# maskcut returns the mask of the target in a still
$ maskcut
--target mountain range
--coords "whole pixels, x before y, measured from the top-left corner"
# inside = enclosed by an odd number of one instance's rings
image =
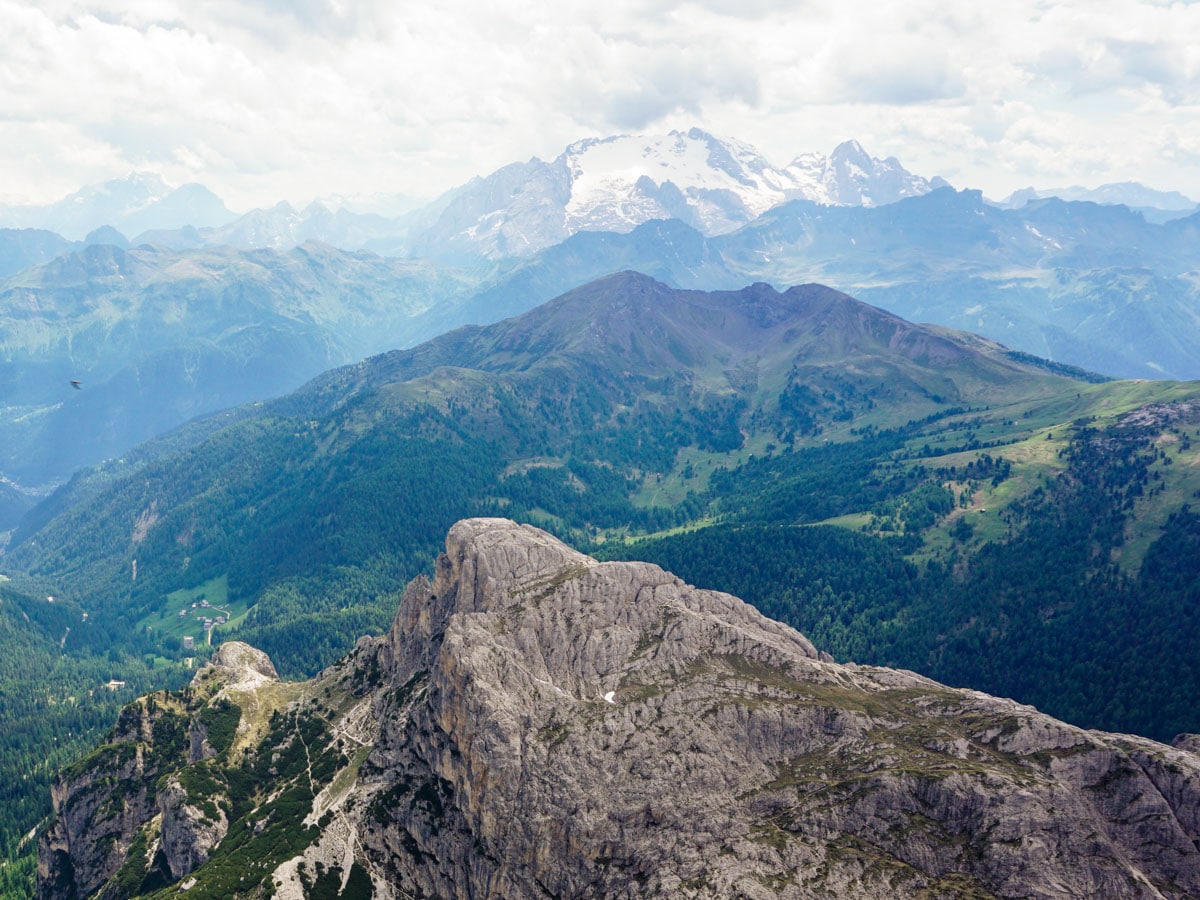
[[[381,194],[363,198],[330,195],[297,208],[286,202],[240,215],[230,212],[216,195],[197,183],[172,188],[154,173],[139,173],[84,188],[50,205],[0,206],[0,228],[49,230],[77,242],[105,227],[119,233],[118,243],[154,243],[181,250],[216,245],[283,250],[312,239],[348,250],[370,249],[386,255],[431,256],[462,262],[465,258],[527,256],[582,230],[624,232],[650,219],[677,218],[709,236],[733,230],[782,202],[801,198],[821,205],[878,207],[947,185],[942,178],[913,175],[896,158],[873,158],[855,141],[843,141],[830,154],[804,153],[778,168],[749,145],[694,129],[662,135],[621,135],[577,141],[552,160],[515,163],[455,188],[423,207],[411,198]],[[1133,181],[1091,188],[1020,189],[994,205],[1011,210],[1047,198],[1128,206],[1156,224],[1195,213],[1196,203],[1178,192],[1153,190]]]
[[[1090,202],[1106,205],[1123,205],[1144,215],[1147,220],[1160,223],[1191,214],[1198,211],[1198,203],[1176,191],[1158,191],[1135,182],[1107,183],[1092,189],[1076,186],[1038,190],[1031,187],[1015,191],[996,205],[1008,208],[1018,208],[1031,201],[1056,197],[1063,200]]]
[[[7,569],[55,579],[60,596],[91,596],[96,604],[154,608],[165,593],[226,574],[231,560],[245,559],[250,583],[232,586],[250,597],[275,579],[316,573],[354,547],[357,559],[398,555],[384,497],[415,510],[404,525],[413,559],[423,557],[463,504],[519,502],[532,509],[539,493],[582,484],[556,500],[582,503],[575,528],[609,528],[630,522],[676,521],[677,512],[630,499],[666,477],[700,492],[718,461],[829,437],[851,438],[848,429],[901,424],[945,410],[1019,396],[1024,401],[1078,390],[1077,383],[980,339],[911,324],[818,285],[778,293],[767,285],[726,293],[680,292],[633,272],[592,283],[514,319],[490,326],[461,328],[410,350],[396,351],[332,371],[285,398],[198,420],[182,431],[79,476],[31,515],[14,535],[4,559]],[[417,471],[416,461],[431,454],[442,461],[432,472]],[[130,522],[154,523],[131,544]],[[82,526],[97,539],[84,548],[75,537]],[[54,560],[72,558],[70,576]],[[136,582],[129,579],[132,558],[138,559]]]
[[[363,203],[333,196],[297,209],[287,202],[236,216],[211,191],[195,183],[172,189],[158,176],[142,172],[86,188],[48,206],[0,206],[0,227],[48,229],[76,241],[105,226],[133,244],[153,243],[177,249],[224,245],[245,249],[287,249],[311,239],[349,250],[370,249],[390,255],[419,256],[452,261],[529,255],[580,231],[624,231],[653,218],[680,218],[707,234],[730,230],[784,200],[800,197],[828,204],[881,205],[946,184],[940,179],[927,180],[907,172],[895,158],[873,159],[853,140],[839,145],[829,157],[805,153],[783,168],[774,167],[751,147],[694,129],[661,136],[622,136],[578,141],[553,160],[510,165],[452,190],[426,206],[391,214],[397,203]]]
[[[409,250],[417,255],[457,261],[479,254],[488,258],[525,257],[581,231],[626,232],[651,219],[678,219],[708,235],[730,232],[783,201],[801,198],[824,204],[874,206],[923,193],[946,183],[938,178],[931,182],[907,172],[895,159],[873,159],[855,142],[842,143],[829,157],[808,153],[782,169],[772,166],[752,148],[693,129],[651,139],[627,136],[587,140],[572,144],[553,161],[509,165],[485,178],[472,180],[438,203],[436,219],[430,210],[417,216],[432,220],[420,224],[420,236]]]
[[[225,248],[172,252],[149,246],[126,250],[110,244],[87,247],[10,277],[0,287],[0,388],[6,413],[0,420],[0,473],[21,484],[34,487],[65,478],[75,469],[118,454],[199,414],[289,391],[321,370],[414,340],[413,317],[456,293],[455,273],[434,271],[419,263],[344,253],[322,245],[305,245],[284,253],[263,250],[247,253]]]
[[[1,210],[0,244],[0,787],[0,896],[27,896],[39,842],[42,895],[155,896],[187,886],[197,898],[263,890],[317,897],[447,893],[451,882],[518,896],[534,878],[552,893],[771,894],[917,892],[939,895],[1107,894],[1182,897],[1194,892],[1193,755],[1197,725],[1200,570],[1200,385],[1163,378],[1200,378],[1199,217],[1184,198],[1130,184],[1015,195],[999,205],[869,155],[853,141],[777,168],[750,147],[696,130],[578,141],[553,160],[513,164],[415,209],[390,196],[230,213],[210,191],[141,174],[80,192],[51,207]],[[453,627],[485,608],[499,624],[458,644]],[[693,590],[664,571],[749,601]]]
[[[203,228],[226,224],[236,217],[212,191],[202,185],[193,183],[172,188],[157,174],[138,172],[97,185],[86,186],[56,202],[46,205],[0,205],[0,223],[9,228],[33,228],[53,231],[71,240],[80,240],[97,229],[107,226],[129,236],[148,231],[186,227]]]
[[[0,235],[11,256],[51,260],[9,276],[0,287],[0,382],[7,414],[0,422],[5,439],[0,474],[21,487],[0,505],[0,527],[11,526],[36,497],[81,466],[119,455],[136,443],[203,413],[286,392],[331,366],[415,342],[468,323],[487,323],[512,315],[613,271],[636,269],[677,287],[731,289],[760,280],[780,286],[819,280],[909,318],[981,333],[1021,351],[1111,375],[1144,378],[1192,378],[1200,375],[1194,270],[1198,266],[1195,216],[1156,226],[1122,207],[1045,199],[1011,211],[988,206],[979,193],[943,188],[880,207],[833,207],[796,199],[774,208],[733,232],[709,237],[677,219],[649,221],[626,233],[583,231],[531,256],[462,268],[341,251],[311,242],[289,251],[73,245],[65,251],[51,234],[20,231]],[[95,436],[85,443],[72,438],[82,428]]]
[[[50,768],[28,756],[53,741],[59,755],[95,740],[95,724],[80,725],[75,711],[109,708],[80,698],[112,679],[116,692],[181,685],[214,644],[232,636],[264,649],[286,677],[311,676],[345,654],[360,635],[386,632],[406,582],[426,571],[449,529],[465,515],[501,516],[538,525],[602,557],[658,560],[690,581],[738,593],[842,662],[893,666],[1030,703],[1077,726],[1135,733],[1163,741],[1193,729],[1197,678],[1185,662],[1200,653],[1200,633],[1193,627],[1200,521],[1187,504],[1200,488],[1200,389],[1194,384],[1113,381],[939,326],[917,325],[819,284],[686,292],[631,271],[597,280],[503,323],[459,328],[425,343],[330,371],[290,395],[207,416],[75,477],[26,516],[0,559],[0,636],[21,637],[21,664],[0,667],[0,688],[22,703],[0,707],[0,734],[38,735],[29,745],[0,744],[0,784],[5,786],[0,845],[11,855],[47,809]],[[641,225],[693,264],[709,240],[681,223]],[[63,775],[67,786],[98,762],[125,764],[130,731],[119,726],[107,750]],[[614,256],[632,251],[633,235],[580,235],[548,253],[593,240]],[[243,792],[223,814],[232,822],[261,801]],[[131,811],[124,836],[107,845],[116,860],[140,827]],[[153,705],[192,716],[191,699],[158,698]],[[304,271],[321,260],[310,251],[290,264]],[[162,867],[148,856],[135,888]],[[987,744],[983,730],[946,738]],[[223,764],[214,779],[238,778]]]
[[[872,159],[854,142],[843,143],[828,157],[809,153],[778,169],[751,148],[695,130],[656,137],[617,137],[576,142],[553,161],[516,164],[456,189],[425,208],[398,218],[311,205],[299,211],[285,203],[232,220],[190,188],[171,189],[154,176],[135,176],[81,192],[38,214],[73,234],[102,221],[157,226],[129,241],[109,223],[76,240],[30,229],[0,231],[0,273],[8,277],[0,326],[0,401],[7,413],[0,422],[9,451],[0,462],[0,475],[16,485],[0,504],[0,529],[12,524],[36,498],[81,465],[95,463],[201,413],[290,390],[321,370],[468,323],[495,322],[615,270],[635,269],[682,288],[732,288],[763,280],[781,287],[812,280],[827,283],[910,318],[978,332],[1025,352],[1121,377],[1190,378],[1200,375],[1196,322],[1194,216],[1157,226],[1119,206],[1037,199],[1013,211],[992,207],[977,192],[953,190],[906,172],[895,160]],[[153,255],[154,284],[122,280],[91,264],[104,244],[136,257]],[[407,267],[316,247],[315,242],[437,258]],[[214,295],[254,297],[244,310],[270,310],[250,335],[228,302],[207,303]],[[330,266],[312,267],[298,283],[288,269],[300,245]],[[173,324],[159,322],[148,293],[172,296]],[[364,304],[384,316],[382,328],[356,330],[341,323],[361,321]],[[29,302],[52,308],[54,319],[29,328]],[[172,227],[194,209],[209,209],[207,224]],[[103,421],[96,440],[80,443],[69,436]],[[85,385],[86,397],[62,390],[72,380]],[[198,264],[204,271],[200,294],[190,274]],[[104,326],[98,329],[95,299],[102,298]],[[1143,195],[1139,200],[1175,204],[1174,198]],[[223,377],[247,366],[248,379]],[[310,314],[317,292],[323,313]]]
[[[287,397],[196,421],[184,433],[207,438],[183,453],[209,454],[201,447],[228,431],[247,428],[246,417],[264,423],[297,415],[308,421],[322,421],[338,441],[322,449],[319,459],[331,462],[363,441],[384,440],[412,416],[432,419],[419,430],[441,438],[466,428],[479,439],[500,443],[506,456],[566,455],[583,434],[610,435],[617,444],[578,447],[588,463],[634,465],[667,474],[680,447],[695,443],[723,453],[743,446],[742,418],[763,403],[754,439],[762,444],[782,430],[843,429],[850,409],[865,417],[858,425],[919,419],[947,405],[988,402],[995,391],[1028,399],[1067,389],[1075,383],[982,339],[909,323],[816,284],[779,293],[765,283],[736,292],[679,291],[631,271],[594,282],[520,316],[486,327],[462,327],[411,349],[392,352],[328,372]],[[196,485],[193,477],[175,473],[155,488],[138,473],[135,507],[112,512],[119,520],[155,506],[158,517],[168,515]],[[166,466],[180,442],[173,437],[101,467],[104,480],[139,471],[161,452]],[[620,450],[620,409],[636,421],[672,423],[650,444]],[[94,591],[103,583],[124,584],[129,564],[123,548],[117,557],[97,558],[108,574],[91,571],[85,576]],[[271,427],[261,434],[260,463],[277,456],[297,435]],[[16,532],[6,558],[20,567],[32,549],[34,521]],[[262,477],[257,465],[250,482],[237,477],[238,492],[298,488]],[[778,408],[778,395],[790,387],[807,398],[794,408]],[[157,563],[141,552],[139,587],[150,584]],[[44,508],[47,514],[88,481],[84,477]],[[301,447],[316,448],[317,431],[302,435]],[[46,551],[51,533],[44,531],[33,542]],[[192,552],[188,578],[196,574],[197,556]],[[807,391],[796,386],[798,378],[812,383]],[[845,369],[847,354],[855,358],[853,369]]]
[[[331,371],[285,398],[211,416],[75,479],[25,518],[6,550],[4,571],[50,581],[59,596],[89,605],[89,629],[140,633],[159,654],[178,656],[178,645],[154,637],[173,595],[218,580],[245,604],[247,632],[289,672],[320,659],[313,647],[335,648],[344,637],[347,583],[361,611],[411,575],[462,511],[514,513],[579,540],[593,541],[705,521],[786,524],[856,517],[854,526],[946,565],[1006,535],[1009,544],[1078,501],[1072,487],[1126,468],[1129,485],[1079,488],[1094,508],[1080,527],[1123,520],[1118,530],[1069,538],[1102,543],[1128,579],[1136,577],[1191,489],[1192,385],[1109,382],[961,333],[911,323],[816,284],[778,292],[764,284],[734,292],[678,291],[631,272],[589,284],[521,316],[487,327],[465,327],[418,346]],[[1111,686],[1059,712],[1135,727],[1106,704],[1121,692]],[[934,652],[923,624],[919,640],[893,647],[876,660],[928,666]],[[1126,425],[1122,416],[1152,403],[1183,404],[1174,419],[1154,412],[1148,425]],[[964,583],[931,580],[923,602],[956,604]],[[993,513],[955,539],[964,496]],[[1085,423],[1101,421],[1109,442],[1089,443]],[[1156,735],[1170,726],[1161,716],[1135,725]],[[967,465],[994,448],[1011,462]],[[1167,493],[1144,494],[1151,475]],[[1064,580],[1084,577],[1059,565]],[[1066,547],[1065,531],[1047,545]],[[889,642],[906,630],[893,624]]]
[[[818,279],[909,318],[974,331],[1031,353],[1123,377],[1190,378],[1200,377],[1194,281],[1199,217],[1191,216],[1155,226],[1124,207],[1052,200],[1030,203],[1018,210],[1001,210],[987,205],[979,192],[942,190],[874,210],[821,207],[796,201],[776,208],[733,234],[713,239],[713,247],[732,271],[780,284]]]

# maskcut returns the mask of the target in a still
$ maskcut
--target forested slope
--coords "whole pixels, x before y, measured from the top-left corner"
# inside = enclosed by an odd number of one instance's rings
[[[171,438],[77,478],[12,537],[2,568],[89,613],[88,629],[72,629],[55,657],[80,672],[99,659],[162,684],[187,676],[182,660],[209,652],[191,604],[217,601],[229,620],[213,628],[213,641],[237,636],[269,652],[285,676],[310,675],[346,652],[357,637],[386,628],[404,582],[425,570],[451,523],[468,515],[500,515],[540,525],[597,553],[657,558],[687,579],[734,592],[797,626],[840,659],[907,666],[950,682],[1007,694],[1079,723],[1164,737],[1191,730],[1195,680],[1179,659],[1196,658],[1200,640],[1188,613],[1196,517],[1185,507],[1200,486],[1200,385],[1108,382],[1038,361],[973,336],[909,323],[818,285],[777,292],[765,285],[724,293],[681,292],[632,273],[592,284],[524,316],[333,371],[286,398],[192,424],[188,441]],[[624,544],[638,536],[657,536],[654,544]]]

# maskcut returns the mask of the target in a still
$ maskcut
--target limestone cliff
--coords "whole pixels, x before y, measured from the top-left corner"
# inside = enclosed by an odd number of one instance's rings
[[[432,579],[410,584],[388,635],[360,642],[345,662],[284,696],[277,683],[247,684],[237,702],[262,713],[240,731],[224,767],[205,759],[213,796],[228,798],[228,833],[185,879],[189,898],[243,895],[488,898],[599,897],[1200,897],[1200,761],[1187,738],[1174,748],[1138,738],[1083,731],[1006,700],[943,686],[911,673],[831,663],[801,635],[727,595],[693,588],[648,563],[596,563],[536,529],[493,518],[455,524]],[[130,893],[150,893],[161,884],[148,877]],[[133,768],[117,775],[117,784],[138,781]]]
[[[209,761],[227,758],[241,720],[242,708],[230,699],[279,680],[269,659],[262,652],[236,641],[223,645],[184,692],[149,695],[128,706],[100,749],[63,771],[53,784],[54,820],[39,844],[38,897],[127,897],[140,886],[178,879],[200,865],[228,831],[228,789],[220,768]]]
[[[154,778],[180,761],[179,754],[171,749],[182,745],[182,724],[173,717],[159,715],[152,702],[138,701],[125,709],[107,742],[87,757],[61,772],[51,788],[55,819],[38,844],[38,897],[89,897],[123,864],[135,832],[155,814]],[[158,752],[150,752],[156,731],[160,740]]]

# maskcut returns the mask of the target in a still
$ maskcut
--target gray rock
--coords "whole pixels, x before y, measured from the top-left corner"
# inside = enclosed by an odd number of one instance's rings
[[[38,843],[38,898],[87,897],[96,893],[124,861],[134,833],[156,814],[154,783],[161,771],[161,760],[147,750],[146,738],[151,734],[156,713],[144,697],[124,709],[110,742],[61,772],[52,785],[52,800],[55,814],[50,826]]]
[[[196,683],[210,677],[217,677],[230,687],[252,686],[264,682],[279,681],[279,675],[267,654],[241,641],[229,641],[222,644],[207,665],[199,670],[192,680]]]
[[[136,834],[161,813],[161,843],[172,875],[179,877],[202,864],[227,831],[229,824],[219,796],[190,799],[177,773],[185,766],[215,756],[198,712],[209,698],[220,697],[230,688],[250,692],[279,680],[273,665],[264,653],[239,641],[222,645],[209,663],[196,672],[186,701],[159,694],[140,698],[123,710],[109,741],[90,755],[62,771],[51,786],[54,815],[51,825],[38,844],[38,898],[123,897],[127,893],[111,880],[125,862]]]
[[[948,688],[913,674],[822,661],[808,640],[728,595],[695,589],[648,563],[596,563],[535,528],[478,518],[454,525],[432,584],[419,580],[406,593],[384,648],[392,688],[377,700],[382,730],[360,789],[391,801],[359,829],[371,861],[405,891],[445,897],[821,896],[866,897],[976,893],[1005,897],[1185,897],[1200,893],[1199,762],[1188,754],[1149,741],[1084,732],[1012,702]]]
[[[161,846],[172,876],[180,878],[196,869],[208,859],[211,851],[228,833],[229,822],[224,810],[212,797],[201,801],[191,798],[177,776],[171,776],[157,795],[157,806],[162,815],[161,826]]]
[[[1192,734],[1179,734],[1172,740],[1172,746],[1178,749],[1185,750],[1194,753],[1200,753],[1200,735]]]

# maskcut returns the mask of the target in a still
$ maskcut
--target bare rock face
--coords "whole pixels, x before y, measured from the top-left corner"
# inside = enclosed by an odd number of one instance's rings
[[[191,797],[177,776],[171,776],[156,796],[157,804],[162,816],[161,825],[161,846],[171,875],[178,878],[191,872],[208,860],[211,851],[227,835],[229,824],[224,809],[210,798],[199,801]]]
[[[433,582],[410,585],[381,653],[391,685],[377,697],[381,734],[360,776],[360,789],[372,798],[358,828],[372,868],[410,894],[445,897],[840,896],[990,895],[1000,897],[1183,897],[1200,895],[1200,759],[1148,740],[1082,731],[1012,702],[945,687],[910,673],[823,663],[806,638],[727,595],[693,588],[650,564],[594,562],[534,528],[479,518],[454,525]]]
[[[1200,753],[1200,735],[1192,734],[1181,734],[1176,736],[1171,744],[1178,749],[1187,750],[1194,753]]]
[[[228,831],[227,798],[222,795],[223,784],[190,765],[219,755],[210,742],[209,714],[214,701],[222,703],[229,732],[236,727],[239,709],[224,699],[231,689],[245,691],[279,680],[267,655],[243,643],[235,642],[221,646],[210,663],[198,671],[189,689],[179,695],[157,694],[143,697],[126,707],[103,746],[61,772],[51,787],[55,818],[38,845],[38,898],[126,897],[129,888],[113,881],[136,847],[135,838],[155,819],[154,841],[159,841],[169,870],[164,875],[178,877],[201,865]],[[192,772],[189,783],[202,787],[197,796],[190,795],[179,773]],[[145,870],[151,861],[142,859],[135,868]],[[136,852],[146,854],[146,842]]]
[[[108,743],[61,772],[51,787],[55,816],[51,826],[38,843],[38,898],[85,897],[92,896],[123,863],[134,833],[157,812],[153,784],[162,771],[179,761],[177,757],[153,752],[151,740],[156,725],[164,718],[145,698],[125,708]]]

